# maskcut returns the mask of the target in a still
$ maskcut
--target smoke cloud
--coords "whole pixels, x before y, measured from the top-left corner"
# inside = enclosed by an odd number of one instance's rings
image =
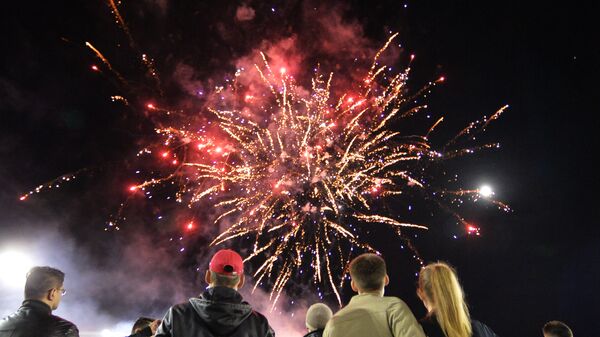
[[[247,5],[243,4],[237,8],[236,13],[236,20],[241,21],[249,21],[255,18],[255,10]]]
[[[45,229],[36,229],[27,234],[10,237],[4,236],[0,242],[0,253],[7,251],[19,252],[29,257],[32,265],[48,265],[60,269],[66,273],[65,286],[67,292],[55,314],[71,321],[79,327],[81,336],[124,336],[129,334],[134,321],[141,316],[161,318],[171,305],[182,302],[201,293],[206,286],[202,280],[210,255],[201,256],[199,266],[193,273],[177,268],[177,258],[173,258],[172,253],[145,240],[143,236],[132,237],[125,247],[113,247],[114,252],[107,252],[103,259],[93,257],[88,249],[80,245],[57,226],[45,226]],[[269,294],[258,288],[253,293],[251,280],[240,292],[253,308],[267,316],[271,325],[279,336],[297,337],[305,334],[304,317],[308,306],[318,300],[309,296],[302,299],[292,299],[283,294],[273,310]],[[21,304],[25,275],[14,275],[23,279],[21,286],[0,287],[0,316],[4,317],[15,311]],[[6,274],[14,271],[6,266],[0,266]]]

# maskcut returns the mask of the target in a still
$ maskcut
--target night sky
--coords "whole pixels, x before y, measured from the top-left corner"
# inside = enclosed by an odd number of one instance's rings
[[[176,65],[185,63],[194,69],[194,79],[200,84],[235,71],[232,63],[265,43],[294,35],[313,53],[307,63],[322,57],[310,38],[314,28],[310,21],[337,13],[343,25],[360,28],[361,40],[373,49],[385,43],[390,31],[400,33],[401,59],[416,53],[409,84],[413,90],[442,75],[447,79],[428,99],[430,111],[447,118],[437,137],[446,140],[468,123],[509,103],[510,109],[485,132],[484,139],[501,142],[501,149],[482,153],[455,163],[464,185],[475,189],[485,182],[493,187],[497,198],[513,207],[509,214],[484,204],[465,216],[479,225],[482,235],[451,237],[457,226],[437,217],[432,230],[413,240],[424,261],[446,260],[457,267],[473,316],[489,325],[501,336],[540,336],[543,323],[555,319],[567,322],[577,336],[589,336],[600,328],[597,322],[599,296],[595,290],[600,282],[598,183],[595,164],[599,122],[597,83],[600,55],[589,8],[576,4],[456,1],[354,1],[316,5],[298,1],[246,2],[256,13],[250,21],[235,20],[240,2],[217,2],[150,0],[125,2],[120,7],[138,47],[154,59],[166,92],[161,103],[193,111],[196,101],[187,97]],[[84,275],[73,295],[89,297],[97,314],[132,320],[139,314],[164,312],[168,305],[194,295],[195,267],[207,262],[205,255],[181,254],[167,239],[178,236],[176,226],[148,221],[156,212],[150,204],[132,205],[130,223],[120,232],[104,232],[105,224],[124,200],[142,138],[153,137],[152,125],[143,106],[156,98],[151,79],[144,75],[123,31],[115,24],[108,5],[104,1],[12,3],[2,10],[0,71],[0,250],[17,244],[27,250],[42,241],[45,250],[66,249],[79,260],[67,263],[72,278]],[[399,241],[374,233],[373,238],[385,256],[397,256],[389,266],[392,281],[386,293],[404,298],[418,318],[426,313],[414,294],[416,265],[409,251],[398,251]],[[83,170],[75,182],[20,202],[18,196],[63,174]],[[102,64],[83,44],[88,40],[101,50],[131,85],[124,89],[109,72],[95,72],[89,67]],[[134,300],[121,302],[118,295],[134,287],[123,283],[145,281],[150,289],[162,289],[163,293],[140,293]],[[8,299],[2,291],[1,314],[17,309],[18,301]],[[111,102],[110,96],[122,94],[132,98],[130,108]],[[211,240],[199,232],[186,240],[202,246]],[[135,251],[157,263],[143,264],[133,258]],[[111,289],[96,283],[95,276],[104,275]],[[66,296],[64,306],[75,305],[77,299]],[[176,283],[165,271],[175,269]],[[325,297],[329,304],[335,304],[335,297]],[[352,293],[344,289],[346,302]],[[352,50],[351,43],[338,43]]]

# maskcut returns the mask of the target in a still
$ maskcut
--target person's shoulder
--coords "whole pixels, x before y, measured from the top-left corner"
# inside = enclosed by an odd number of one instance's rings
[[[68,326],[75,326],[75,324],[59,316],[54,315],[50,315],[51,319],[58,325],[67,327]]]
[[[274,332],[266,316],[265,316],[259,312],[253,309],[252,309],[247,320],[246,321],[250,322],[259,330],[261,335],[270,335],[274,335]],[[270,334],[269,333],[270,330]]]
[[[170,311],[174,313],[185,313],[194,310],[191,301],[195,299],[196,298],[192,298],[188,300],[189,301],[179,303],[174,305],[170,307]]]
[[[52,326],[54,331],[59,335],[70,336],[78,336],[78,329],[76,325],[70,321],[58,316],[52,315],[51,314],[50,318],[52,322]]]
[[[250,315],[252,317],[257,320],[262,322],[269,325],[267,317],[261,313],[253,309],[252,308]]]
[[[16,317],[18,312],[14,312],[16,313],[13,313],[4,317],[0,318],[0,327],[7,325],[11,323],[15,320],[15,316]]]
[[[473,337],[497,337],[497,335],[490,327],[483,323],[479,321],[475,320],[471,320],[471,322],[473,333]]]
[[[400,303],[404,304],[404,301],[398,297],[394,296],[382,296],[383,300],[388,302],[391,303]]]
[[[390,307],[397,307],[408,308],[407,304],[401,299],[397,297],[393,296],[384,296],[382,299],[382,301],[388,305]]]

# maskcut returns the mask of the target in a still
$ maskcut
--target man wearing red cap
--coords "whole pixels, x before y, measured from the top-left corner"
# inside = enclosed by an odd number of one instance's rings
[[[275,335],[266,318],[258,312],[254,311],[248,303],[243,301],[242,297],[237,291],[244,283],[243,261],[239,254],[232,250],[225,249],[217,252],[212,258],[205,276],[205,280],[209,286],[198,298],[192,298],[187,302],[170,307],[156,333],[155,337],[190,337],[194,336],[221,337],[274,337]]]

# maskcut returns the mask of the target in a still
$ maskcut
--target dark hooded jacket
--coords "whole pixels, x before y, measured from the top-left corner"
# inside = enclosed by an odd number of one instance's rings
[[[0,337],[79,337],[79,333],[77,327],[72,323],[52,314],[51,308],[46,304],[40,301],[34,300],[25,300],[20,308],[13,314],[5,318],[0,321]]]
[[[191,298],[188,302],[176,305],[169,309],[157,330],[155,337],[194,337],[198,336],[209,337],[274,337],[275,335],[266,318],[251,307],[236,290],[230,288],[217,286],[208,289],[198,298]]]

